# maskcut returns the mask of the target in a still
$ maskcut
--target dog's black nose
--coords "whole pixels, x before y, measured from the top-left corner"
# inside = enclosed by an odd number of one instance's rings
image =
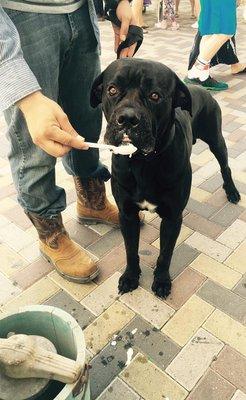
[[[123,125],[131,127],[137,127],[140,121],[140,118],[134,110],[135,109],[129,108],[125,108],[125,109],[121,111],[118,115],[116,120],[118,124],[118,125],[123,126]]]

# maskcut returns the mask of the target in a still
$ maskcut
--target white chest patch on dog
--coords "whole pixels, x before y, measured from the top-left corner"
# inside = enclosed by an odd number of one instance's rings
[[[151,203],[146,200],[141,201],[143,202],[138,202],[137,204],[141,209],[146,210],[146,208],[149,212],[154,213],[157,207],[157,205]]]

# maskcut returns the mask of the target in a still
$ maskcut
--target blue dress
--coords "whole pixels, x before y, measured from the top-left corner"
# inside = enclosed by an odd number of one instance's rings
[[[219,34],[234,35],[236,31],[236,0],[200,0],[201,6],[201,11],[199,19],[199,31],[202,36],[206,35]]]

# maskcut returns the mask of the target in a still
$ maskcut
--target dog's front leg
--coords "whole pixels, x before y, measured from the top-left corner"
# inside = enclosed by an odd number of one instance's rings
[[[171,280],[169,272],[169,269],[173,252],[177,239],[179,235],[182,223],[182,216],[180,219],[174,220],[165,219],[165,221],[162,219],[160,230],[160,253],[157,261],[157,265],[154,274],[154,280],[152,285],[152,289],[155,294],[160,297],[166,298],[170,294],[171,290]]]
[[[139,279],[141,272],[139,264],[138,248],[139,246],[140,224],[138,210],[128,215],[120,214],[120,224],[121,230],[124,240],[126,252],[127,262],[127,266],[125,271],[121,277],[119,281],[118,289],[120,294],[126,293],[132,291],[138,287],[139,283]]]

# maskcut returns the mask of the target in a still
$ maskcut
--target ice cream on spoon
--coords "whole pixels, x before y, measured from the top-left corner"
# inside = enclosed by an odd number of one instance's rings
[[[88,147],[93,148],[103,149],[107,149],[111,151],[115,154],[124,155],[130,156],[137,151],[137,149],[132,143],[128,142],[125,141],[126,144],[121,144],[123,145],[118,146],[103,144],[99,143],[85,142],[85,145],[88,145]]]

